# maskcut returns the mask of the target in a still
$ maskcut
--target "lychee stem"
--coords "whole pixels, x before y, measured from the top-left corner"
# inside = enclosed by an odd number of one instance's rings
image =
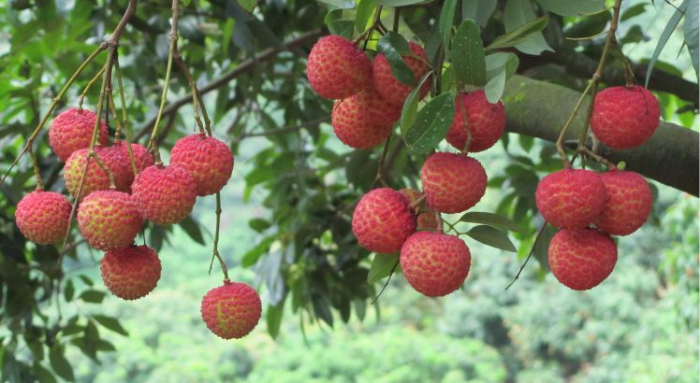
[[[360,41],[365,40],[365,45],[364,49],[365,49],[368,41],[371,36],[372,32],[376,30],[381,33],[381,13],[384,7],[380,5],[377,8],[375,12],[373,21],[370,27],[353,40],[353,44],[357,45]]]
[[[383,170],[384,164],[387,154],[391,139],[391,134],[385,141],[385,143],[378,165],[377,173],[375,179],[375,183],[380,182],[384,187],[388,187],[383,175]]]
[[[43,190],[43,183],[40,170],[39,167],[38,162],[31,146],[28,148],[28,152],[32,161],[36,180],[37,187],[36,185],[37,190]]]
[[[95,75],[88,83],[83,90],[79,97],[78,102],[78,110],[81,110],[83,105],[84,98],[85,98],[89,90],[99,78],[101,78],[104,72],[105,68],[101,67],[100,69]]]
[[[504,290],[508,290],[519,278],[522,272],[532,256],[537,245],[545,229],[548,224],[549,223],[545,221],[541,228],[540,228],[533,244],[528,255],[517,273],[514,278],[511,282]]]
[[[119,61],[118,54],[115,58],[115,66],[117,78],[122,115],[122,120],[124,125],[125,131],[125,135],[127,146],[127,151],[130,161],[132,169],[135,177],[138,173],[138,169],[136,165],[131,146],[132,138],[132,133],[129,125],[127,111],[127,107],[124,94],[124,90]],[[145,164],[141,164],[142,168]]]

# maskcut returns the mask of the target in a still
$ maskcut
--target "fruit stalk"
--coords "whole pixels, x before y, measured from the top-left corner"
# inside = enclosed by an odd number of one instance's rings
[[[102,67],[88,83],[85,87],[81,94],[80,94],[78,102],[78,110],[82,109],[84,99],[86,96],[89,90],[99,78],[103,75],[104,71],[104,67]]]
[[[31,146],[28,148],[28,152],[32,161],[36,180],[36,190],[43,190],[43,183],[40,171],[38,164],[38,162]]]
[[[130,161],[132,169],[135,177],[138,172],[131,146],[132,138],[132,132],[129,125],[128,120],[127,111],[127,107],[124,94],[124,90],[119,61],[117,56],[115,59],[115,66],[119,91],[120,103],[122,107],[122,120],[124,124],[125,132],[125,136],[127,144],[127,151]]]

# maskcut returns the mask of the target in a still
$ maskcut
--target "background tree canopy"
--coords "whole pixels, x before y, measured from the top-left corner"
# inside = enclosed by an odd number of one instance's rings
[[[597,289],[578,294],[559,285],[548,271],[546,248],[555,230],[547,227],[535,245],[543,221],[535,206],[534,191],[541,176],[562,168],[553,143],[597,67],[611,20],[613,1],[485,0],[416,1],[412,0],[264,0],[184,0],[181,6],[179,51],[192,72],[211,117],[214,135],[229,144],[237,158],[233,177],[222,193],[223,208],[220,250],[233,278],[253,284],[263,296],[263,318],[253,334],[243,341],[225,342],[208,333],[198,313],[202,294],[222,282],[217,268],[208,274],[215,217],[214,197],[200,198],[192,215],[178,226],[147,226],[143,240],[159,251],[164,273],[155,291],[139,301],[125,303],[107,294],[99,279],[100,253],[89,249],[75,229],[71,249],[59,264],[59,247],[30,244],[13,222],[16,203],[36,186],[30,156],[23,156],[0,189],[0,381],[232,381],[273,382],[650,381],[698,381],[698,106],[698,1],[623,0],[617,38],[622,50],[612,49],[600,78],[604,87],[625,84],[625,56],[636,81],[653,91],[662,106],[661,126],[648,143],[634,150],[616,151],[600,146],[600,154],[648,177],[654,190],[654,209],[648,223],[634,235],[617,240],[620,257],[613,275]],[[477,75],[490,97],[501,98],[506,106],[508,132],[492,150],[476,154],[490,177],[486,195],[473,211],[496,213],[517,224],[517,230],[508,232],[509,222],[444,215],[446,222],[454,223],[473,252],[473,268],[462,290],[437,301],[413,292],[398,272],[378,300],[374,299],[388,279],[397,256],[371,254],[359,246],[349,227],[354,204],[375,184],[378,166],[388,186],[419,188],[419,170],[429,151],[416,153],[403,125],[398,123],[385,149],[353,150],[337,141],[329,124],[332,102],[319,98],[306,82],[306,57],[317,38],[330,33],[356,38],[376,23],[375,14],[387,28],[425,47],[432,64],[460,61],[463,49],[445,49],[468,19],[488,52]],[[0,4],[0,170],[5,173],[76,68],[116,27],[130,2],[126,0],[12,0]],[[121,36],[118,54],[125,89],[127,118],[135,140],[145,144],[156,119],[168,61],[171,8],[169,2],[142,0]],[[164,157],[177,139],[196,130],[187,77],[174,67],[157,141]],[[51,153],[44,128],[33,145],[46,190],[64,191],[61,162]],[[52,114],[76,104],[82,91],[105,63],[104,51],[84,69]],[[457,71],[448,65],[433,85],[432,96],[454,90]],[[533,259],[513,287],[505,289],[534,245]],[[94,109],[101,90],[93,85],[86,94],[85,107]],[[578,114],[566,139],[576,139],[586,116]],[[429,149],[449,150],[442,134]],[[368,50],[377,51],[377,32],[367,41]]]

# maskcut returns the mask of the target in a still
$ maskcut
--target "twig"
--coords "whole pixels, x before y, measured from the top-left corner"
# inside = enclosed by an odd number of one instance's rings
[[[399,258],[397,258],[394,264],[386,281],[382,287],[380,291],[370,304],[372,304],[376,303],[380,296],[382,295],[389,283],[399,263]],[[377,256],[381,256],[379,255],[374,255]]]
[[[504,290],[508,290],[519,278],[526,265],[527,265],[530,259],[533,254],[536,247],[548,223],[546,220],[538,232],[532,247],[529,252],[527,257],[514,278],[511,282]]]
[[[375,177],[375,184],[378,180],[382,185],[384,187],[388,187],[387,183],[383,176],[383,168],[385,159],[387,154],[391,139],[391,135],[385,140],[385,144],[378,164],[377,173]]]

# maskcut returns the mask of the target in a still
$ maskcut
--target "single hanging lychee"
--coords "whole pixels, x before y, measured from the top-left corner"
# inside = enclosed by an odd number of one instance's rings
[[[96,158],[91,158],[86,173],[85,170],[89,149],[78,149],[67,160],[63,170],[63,175],[66,187],[69,192],[73,197],[77,197],[83,175],[85,173],[85,177],[82,187],[80,199],[97,190],[107,190],[110,186],[109,174],[103,170],[98,163]],[[119,173],[119,169],[120,165],[117,159],[110,156],[106,156],[102,148],[96,147],[95,154],[110,171],[115,178]],[[116,184],[117,178],[114,179]]]
[[[216,335],[224,339],[241,338],[249,334],[256,326],[261,316],[261,301],[257,292],[247,284],[232,282],[226,280],[222,286],[210,290],[204,297],[201,304],[201,315],[207,327]]]
[[[55,154],[62,162],[66,162],[72,153],[80,149],[88,148],[92,139],[92,134],[94,129],[96,117],[94,112],[84,109],[69,108],[58,115],[53,121],[49,129],[49,143]],[[102,145],[106,145],[108,140],[108,127],[102,120],[100,124],[98,138],[97,142]]]
[[[487,185],[487,175],[482,165],[475,159],[462,154],[438,152],[433,154],[425,161],[421,170],[421,179],[428,206],[437,211],[445,213],[457,213],[465,211],[478,203],[485,193]]]
[[[374,87],[384,99],[395,106],[402,107],[407,97],[414,87],[403,83],[396,79],[392,73],[390,64],[384,54],[378,54],[374,60],[372,70],[372,78]],[[403,60],[413,73],[416,82],[417,84],[429,69],[427,57],[423,48],[413,42],[409,42],[409,49],[412,55],[403,56]],[[430,81],[426,80],[420,91],[420,99],[426,96],[430,88]]]
[[[195,181],[188,171],[181,167],[176,165],[165,166],[161,164],[156,164],[147,168],[137,176],[132,185],[132,193],[137,206],[144,218],[160,225],[166,225],[178,223],[187,217],[192,210],[197,196],[197,187]]]
[[[453,146],[460,151],[464,149],[468,138],[467,129],[471,135],[471,142],[469,148],[469,152],[481,152],[491,147],[499,140],[503,133],[506,123],[505,107],[501,101],[491,105],[482,89],[468,93],[461,93],[455,100],[456,106],[453,120],[446,137],[447,141]]]
[[[101,262],[100,267],[103,281],[106,286],[115,296],[127,300],[133,300],[141,298],[150,293],[156,286],[161,274],[161,263],[155,251],[151,248],[147,246],[141,246],[131,245],[121,249],[106,252]]]
[[[660,110],[658,101],[654,95],[642,86],[618,86],[608,88],[598,93],[595,99],[593,112],[591,116],[590,125],[593,132],[598,140],[607,146],[614,149],[629,149],[642,145],[653,135],[659,124]]]
[[[572,169],[564,169],[545,176],[539,183],[536,190],[536,204],[538,209],[547,222],[558,228],[568,229],[585,228],[599,216],[604,207],[608,197],[603,182],[598,174],[590,170]]]
[[[584,229],[568,230],[564,229],[556,233],[551,240],[548,251],[549,266],[554,276],[564,285],[575,290],[588,290],[598,285],[610,275],[614,268],[617,260],[617,248],[615,242],[606,234],[593,229]]]
[[[106,251],[121,249],[132,244],[142,227],[143,220],[131,196],[126,193],[114,190],[100,190],[92,193],[83,199],[78,209],[77,218],[79,230],[90,246],[96,249]]]
[[[629,171],[615,171],[604,172],[600,176],[605,187],[608,198],[600,214],[593,222],[599,230],[614,235],[629,235],[644,225],[652,209],[652,192],[646,180],[637,173]]]
[[[389,188],[379,188],[369,192],[362,197],[355,208],[352,219],[352,230],[361,246],[371,251],[388,254],[398,252],[405,241],[416,229],[416,217],[408,199],[400,193]]]
[[[371,81],[371,63],[366,54],[348,39],[335,35],[330,35],[321,38],[313,47],[308,57],[307,64],[307,77],[312,88],[319,96],[333,100],[346,98],[358,93]]]
[[[36,190],[26,195],[18,204],[15,213],[15,217],[17,225],[21,233],[28,239],[33,242],[40,244],[56,244],[60,242],[67,233],[72,207],[68,200],[64,195],[54,192],[40,190]]]
[[[184,137],[176,142],[171,151],[171,165],[177,165],[187,170],[194,179],[197,186],[197,195],[202,196],[213,194],[221,190],[231,177],[232,172],[234,165],[234,158],[228,146],[218,139],[201,134],[194,134]]]
[[[373,124],[370,120],[370,115],[364,112],[359,106],[355,97],[352,97],[347,99],[335,102],[331,114],[331,123],[338,138],[345,144],[356,149],[366,149],[374,147],[388,138],[391,134],[392,124],[380,125]]]

